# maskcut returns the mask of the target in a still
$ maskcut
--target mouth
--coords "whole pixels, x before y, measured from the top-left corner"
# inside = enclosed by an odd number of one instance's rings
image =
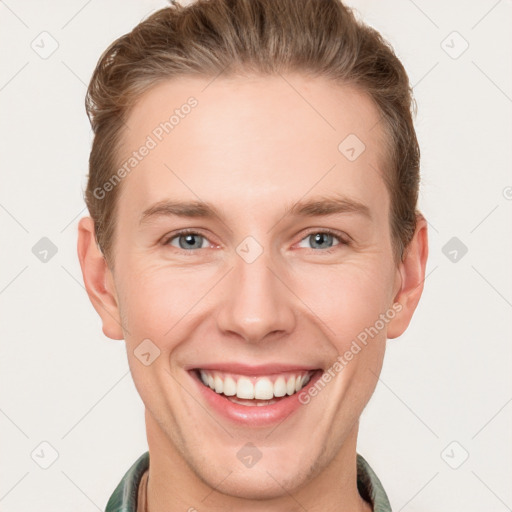
[[[268,373],[261,371],[256,371],[242,367],[190,368],[188,372],[196,383],[200,394],[204,399],[208,407],[215,413],[236,423],[251,427],[268,426],[283,421],[303,405],[299,398],[300,393],[305,391],[317,381],[323,373],[323,369],[289,369],[278,371],[269,367],[267,369]]]
[[[259,376],[254,376],[200,369],[195,369],[196,375],[201,381],[203,385],[234,403],[246,406],[265,406],[274,404],[284,397],[295,395],[307,385],[316,370],[304,371],[295,371]]]

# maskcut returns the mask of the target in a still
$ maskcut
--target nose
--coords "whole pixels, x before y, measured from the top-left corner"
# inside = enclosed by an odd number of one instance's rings
[[[218,327],[223,334],[237,335],[240,339],[248,343],[258,343],[291,333],[295,327],[296,319],[294,304],[294,296],[287,285],[284,272],[274,265],[270,254],[265,251],[255,261],[249,262],[237,254],[234,258],[234,268],[229,273],[225,284],[221,292],[223,296],[216,316]]]

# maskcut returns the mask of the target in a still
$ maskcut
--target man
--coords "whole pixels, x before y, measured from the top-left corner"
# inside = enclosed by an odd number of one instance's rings
[[[324,510],[381,512],[391,510],[384,488],[364,458],[356,452],[359,418],[375,388],[384,358],[386,339],[399,337],[408,326],[422,293],[428,249],[426,221],[416,208],[419,179],[419,151],[411,116],[411,95],[407,75],[391,49],[374,30],[356,21],[351,12],[336,0],[200,0],[184,8],[178,4],[158,11],[112,44],[99,61],[88,90],[87,106],[94,132],[86,199],[90,215],[79,222],[78,252],[86,289],[109,338],[125,340],[131,373],[143,401],[149,450],[130,468],[110,499],[106,511],[267,511]]]

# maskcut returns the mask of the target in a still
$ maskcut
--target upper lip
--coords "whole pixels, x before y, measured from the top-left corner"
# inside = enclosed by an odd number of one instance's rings
[[[317,366],[305,365],[297,365],[286,363],[272,363],[256,365],[252,365],[239,363],[220,362],[218,363],[208,363],[189,366],[186,370],[216,370],[229,373],[247,375],[268,375],[278,373],[298,371],[311,371],[321,369]]]

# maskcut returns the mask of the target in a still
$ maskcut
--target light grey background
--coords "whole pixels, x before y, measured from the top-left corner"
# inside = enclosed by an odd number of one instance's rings
[[[389,342],[380,384],[362,417],[358,451],[366,457],[383,483],[395,511],[486,512],[512,510],[512,350],[511,345],[512,263],[512,124],[512,0],[445,1],[407,0],[350,0],[367,22],[378,29],[393,45],[409,73],[418,104],[417,131],[422,150],[422,183],[420,207],[429,221],[430,254],[423,298],[406,334]],[[1,353],[0,436],[1,440],[0,511],[100,511],[128,467],[147,449],[142,404],[129,374],[123,341],[111,341],[101,333],[101,324],[84,291],[76,251],[77,219],[86,214],[82,197],[92,134],[83,107],[86,85],[101,53],[109,43],[166,3],[162,0],[74,0],[34,1],[9,0],[0,2],[0,144],[1,158],[0,219],[2,230],[0,261]],[[58,249],[54,256],[36,243],[46,236]],[[454,236],[469,249],[466,255],[448,243]],[[51,463],[54,449],[59,457],[46,469],[40,467]],[[59,47],[48,56],[53,44]]]

